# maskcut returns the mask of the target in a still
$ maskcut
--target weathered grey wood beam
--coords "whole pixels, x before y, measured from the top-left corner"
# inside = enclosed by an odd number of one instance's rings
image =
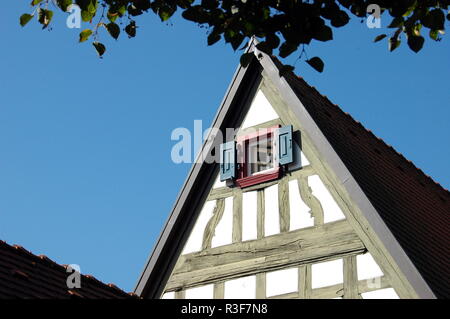
[[[298,180],[298,185],[301,198],[310,209],[310,212],[314,218],[314,224],[317,226],[324,224],[324,215],[322,207],[319,200],[314,196],[311,189],[308,184],[307,176],[301,176]]]
[[[266,299],[266,274],[264,273],[260,273],[256,274],[256,299]]]
[[[298,297],[301,299],[309,299],[311,295],[311,265],[304,265],[299,267],[298,276],[298,282],[299,280],[298,289]]]
[[[315,289],[313,289],[310,298],[313,299],[326,299],[339,298],[344,296],[344,291],[343,284],[339,284]],[[362,293],[374,291],[381,289],[390,288],[391,286],[389,283],[387,278],[385,276],[369,279],[369,281],[374,282],[380,282],[380,286],[368,286],[366,280],[360,280],[358,283],[358,287],[359,293]],[[298,292],[285,294],[270,297],[267,299],[296,299],[301,298]]]
[[[215,229],[220,221],[223,215],[225,206],[224,199],[219,199],[216,201],[216,205],[213,211],[213,214],[211,218],[208,222],[205,228],[205,230],[203,234],[202,249],[203,250],[210,248],[211,248],[212,238],[214,237]]]
[[[289,195],[288,178],[282,178],[278,184],[278,202],[280,218],[280,232],[288,232],[290,227],[290,214]]]
[[[224,286],[224,282],[219,282],[214,284],[214,299],[224,299],[224,290],[225,292]]]
[[[247,135],[255,132],[259,130],[259,129],[263,129],[273,127],[277,125],[283,125],[283,123],[280,118],[272,120],[243,129],[240,129],[238,133],[237,132],[236,137],[239,137]]]
[[[208,196],[207,201],[219,199],[233,196],[234,190],[240,188],[222,187],[211,189],[211,190]],[[292,172],[288,172],[285,177],[288,181],[297,179],[301,177],[305,177],[310,176],[316,174],[313,168],[309,165],[297,170]],[[271,181],[255,185],[240,189],[242,192],[246,192],[258,190],[266,188],[279,183],[279,180]]]
[[[258,240],[242,242],[224,246],[212,248],[199,252],[181,256],[167,285],[166,290],[168,291],[203,285],[209,283],[250,275],[262,272],[297,266],[310,263],[339,258],[365,252],[365,247],[348,223],[344,220],[322,225],[318,227],[312,227],[271,236]]]
[[[242,208],[243,198],[242,191],[239,189],[234,189],[233,194],[234,192],[233,203],[233,219],[232,238],[232,242],[234,243],[242,241]]]
[[[264,237],[265,227],[265,194],[264,189],[262,189],[257,191],[257,239],[261,239]]]
[[[340,284],[316,289],[312,291],[311,299],[327,299],[339,297],[344,297],[344,289],[343,284]],[[362,280],[358,282],[358,292],[363,293],[377,290],[385,288],[389,288],[390,286],[389,282],[385,276],[381,277],[375,278],[371,280],[380,282],[380,286],[373,286],[367,285],[367,280]]]
[[[207,201],[219,199],[233,196],[233,188],[227,187],[220,187],[211,190],[207,198]]]
[[[344,299],[359,299],[358,287],[357,268],[356,256],[348,256],[343,259],[344,282]]]
[[[179,291],[175,291],[175,295],[174,298],[177,299],[185,299],[185,290],[177,290]]]

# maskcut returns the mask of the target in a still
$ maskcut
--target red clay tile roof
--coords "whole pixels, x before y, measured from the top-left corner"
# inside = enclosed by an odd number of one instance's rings
[[[67,266],[59,265],[45,256],[37,256],[17,245],[11,246],[4,241],[0,241],[0,299],[13,298],[65,299],[74,298],[80,298],[93,299],[136,298],[136,296],[125,292],[111,284],[104,284],[93,277],[88,275],[81,275],[81,288],[77,288],[69,289],[66,284],[67,277],[72,273],[65,272]]]
[[[404,157],[350,116],[295,74],[291,73],[284,76],[332,146],[356,180],[393,234],[428,284],[438,298],[450,298],[450,193]]]

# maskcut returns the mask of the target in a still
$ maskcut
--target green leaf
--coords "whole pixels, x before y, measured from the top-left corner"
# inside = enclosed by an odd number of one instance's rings
[[[159,9],[158,14],[160,18],[163,22],[168,20],[173,14],[175,11],[176,10],[168,6],[164,6]]]
[[[40,9],[39,12],[38,21],[43,25],[43,29],[47,28],[51,21],[53,16],[53,11],[44,9]]]
[[[87,7],[87,11],[94,16],[96,12],[97,8],[97,0],[91,0],[91,3],[90,1]]]
[[[246,68],[250,63],[254,55],[254,53],[253,52],[249,52],[241,55],[240,59],[240,63],[242,67]]]
[[[391,22],[387,27],[390,28],[398,28],[402,26],[404,22],[403,16],[402,18],[401,16],[399,17],[394,18]]]
[[[399,38],[395,37],[391,37],[389,40],[388,45],[389,51],[391,52],[393,51],[400,46],[401,42]]]
[[[293,72],[294,68],[293,66],[289,65],[283,65],[279,70],[279,76],[282,77],[289,73],[289,72]]]
[[[208,35],[207,40],[208,45],[212,45],[219,41],[221,39],[221,35],[218,33],[213,31]]]
[[[274,49],[278,47],[280,43],[280,39],[279,38],[276,34],[272,33],[270,33],[266,35],[266,37],[265,42],[268,48]]]
[[[292,53],[297,50],[298,46],[299,45],[295,45],[288,42],[285,42],[280,46],[279,51],[279,56],[282,58],[284,58],[288,56]]]
[[[116,23],[112,22],[106,24],[106,28],[109,33],[113,38],[117,40],[119,36],[120,32],[120,28],[119,27]]]
[[[422,49],[425,39],[421,36],[408,36],[408,40],[407,42],[410,49],[417,53],[418,52]]]
[[[106,50],[105,46],[102,43],[98,42],[93,42],[93,46],[94,46],[100,58],[101,57],[102,57]]]
[[[313,68],[317,71],[321,73],[323,72],[324,68],[324,62],[318,57],[314,57],[305,61]]]
[[[428,13],[423,19],[421,19],[423,25],[428,28],[434,30],[444,30],[445,16],[442,10],[440,9],[434,9]]]
[[[191,4],[194,0],[177,0],[177,4],[180,8],[184,9],[187,9]]]
[[[118,9],[118,13],[121,17],[122,16],[126,13],[126,6],[122,6]]]
[[[52,13],[54,12],[50,10],[46,10],[45,15],[46,13],[46,17],[48,21],[49,24],[52,19],[54,13]]]
[[[229,28],[225,30],[224,37],[226,43],[231,42],[232,39],[236,36],[236,32],[232,29]]]
[[[429,34],[430,38],[436,41],[438,41],[438,37],[439,33],[438,30],[430,30]]]
[[[125,32],[128,34],[129,38],[135,37],[136,35],[136,28],[135,21],[131,21],[125,28]]]
[[[408,17],[414,10],[416,7],[417,3],[414,3],[414,5],[410,6],[407,10],[403,15],[404,17]]]
[[[57,4],[62,11],[67,12],[67,8],[72,4],[72,0],[57,0]]]
[[[266,41],[260,42],[256,45],[256,48],[265,53],[269,55],[272,55],[273,51],[273,48],[268,44],[267,39]]]
[[[352,1],[350,0],[339,0],[338,2],[346,8],[348,9],[352,3]]]
[[[314,34],[314,38],[320,41],[328,41],[333,39],[332,31],[330,27],[323,25],[319,32],[317,32]]]
[[[82,31],[79,35],[79,41],[80,43],[85,41],[89,39],[88,38],[93,34],[93,31],[89,29],[86,29]]]
[[[117,13],[112,13],[108,11],[107,13],[107,17],[110,22],[115,22],[116,20],[119,16],[119,14]]]
[[[350,18],[347,13],[341,10],[331,19],[331,25],[334,27],[341,27],[347,24],[350,20]]]
[[[32,0],[31,5],[35,6],[36,5],[43,1],[44,0]]]
[[[23,28],[33,17],[33,15],[27,14],[22,14],[24,15],[21,15],[20,20],[20,24]]]
[[[413,34],[416,36],[420,36],[420,32],[422,27],[422,24],[419,23],[419,24],[414,25],[412,29]]]
[[[230,41],[231,44],[233,49],[236,51],[239,47],[243,41],[245,37],[241,33],[237,33]]]
[[[374,42],[378,42],[387,37],[387,35],[385,34],[380,34],[382,35],[378,35],[374,40]]]
[[[90,22],[94,16],[95,15],[91,14],[88,10],[82,10],[81,13],[82,21],[85,22]]]
[[[207,22],[210,16],[210,13],[209,13],[199,5],[194,6],[190,7],[182,12],[182,16],[184,19],[198,23],[203,23]]]
[[[207,9],[211,10],[217,8],[218,4],[219,4],[217,0],[201,0],[201,5]]]

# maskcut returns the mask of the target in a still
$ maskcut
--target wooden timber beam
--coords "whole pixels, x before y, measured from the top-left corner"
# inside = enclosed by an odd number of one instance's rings
[[[180,256],[169,282],[166,287],[166,292],[217,282],[259,273],[339,258],[365,252],[364,246],[347,221],[343,220],[314,227],[307,228],[266,237],[262,239],[242,242],[214,248],[210,248],[200,252]]]
[[[321,299],[344,298],[344,289],[343,284],[337,284],[335,285],[319,288],[313,290],[308,298],[313,299]],[[379,289],[392,288],[388,280],[385,276],[381,277],[371,278],[372,279],[358,281],[358,286],[357,284],[359,294],[379,290]],[[299,292],[294,292],[290,293],[269,297],[268,299],[303,299]],[[380,285],[371,285],[367,282],[376,282]],[[354,298],[360,298],[360,295]]]
[[[308,165],[298,170],[292,172],[288,172],[284,178],[288,181],[293,180],[310,176],[317,174],[311,166],[312,165]],[[219,199],[233,196],[233,188],[226,186],[222,187],[219,187],[211,190],[207,198],[207,201]],[[241,189],[242,193],[259,190],[264,189],[273,185],[277,184],[281,181],[277,179],[278,180],[270,181],[251,186]]]

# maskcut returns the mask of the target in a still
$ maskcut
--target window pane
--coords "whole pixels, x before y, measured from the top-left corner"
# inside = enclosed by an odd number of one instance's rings
[[[247,157],[248,161],[247,170],[247,177],[257,173],[273,168],[273,155],[272,138],[263,138],[258,140],[254,139],[250,141],[247,146]]]

